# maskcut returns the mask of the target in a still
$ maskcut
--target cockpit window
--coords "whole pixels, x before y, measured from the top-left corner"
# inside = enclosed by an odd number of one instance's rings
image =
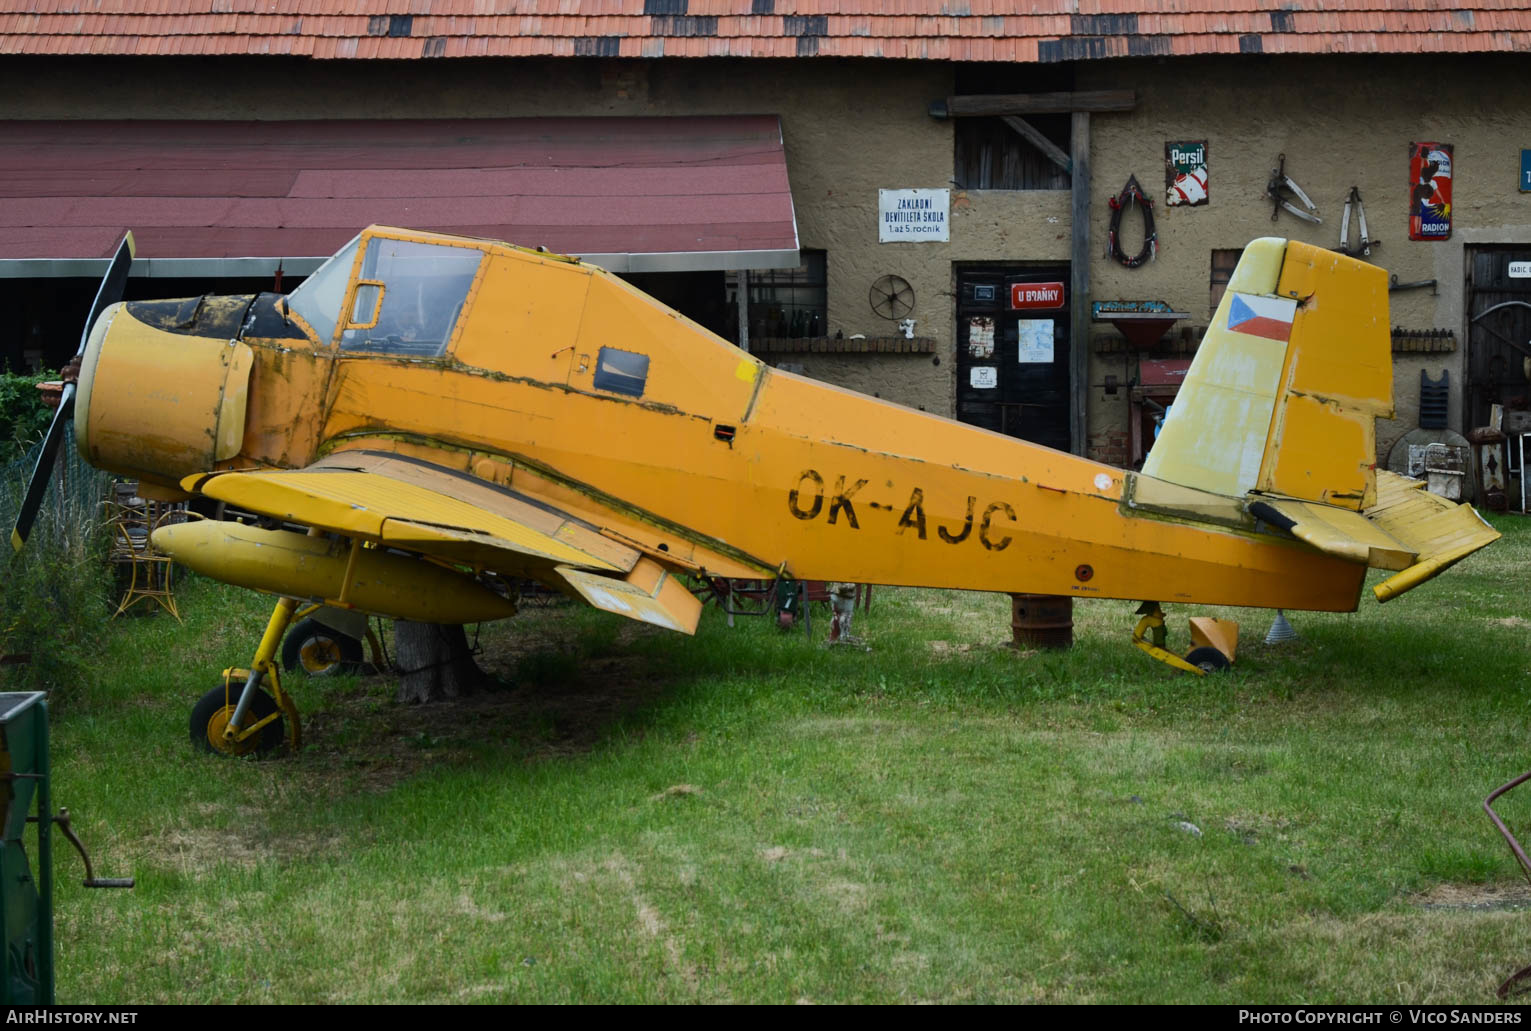
[[[320,345],[328,345],[333,338],[360,239],[359,235],[311,275],[288,297],[288,306],[316,331]]]
[[[288,306],[318,333],[318,342],[328,344],[335,336],[335,323],[340,317],[340,304],[346,297],[346,285],[351,279],[351,265],[357,258],[357,247],[362,238],[358,236],[327,261],[288,297]]]
[[[354,314],[351,323],[371,322],[376,311],[376,325],[346,329],[341,336],[340,350],[431,357],[443,355],[483,256],[477,249],[373,237],[367,242],[357,290],[369,283],[382,283],[381,307],[365,304],[367,311]]]

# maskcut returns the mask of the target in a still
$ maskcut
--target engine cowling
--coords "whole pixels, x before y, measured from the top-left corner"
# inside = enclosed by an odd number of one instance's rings
[[[81,364],[75,414],[76,441],[81,456],[94,466],[174,489],[184,476],[212,469],[216,462],[236,456],[242,447],[253,354],[249,346],[231,337],[199,335],[198,329],[227,329],[228,319],[206,320],[198,316],[203,299],[171,302],[118,302],[104,310],[91,330]],[[161,313],[176,304],[189,315],[177,322]]]

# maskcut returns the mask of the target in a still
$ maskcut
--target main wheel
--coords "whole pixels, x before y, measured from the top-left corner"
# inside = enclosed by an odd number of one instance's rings
[[[356,672],[363,660],[363,644],[354,637],[338,632],[311,618],[306,618],[293,625],[284,638],[281,654],[284,669],[288,672],[302,671],[309,676],[340,676]]]
[[[1226,671],[1232,666],[1229,660],[1217,647],[1203,646],[1191,650],[1185,657],[1185,661],[1207,673],[1214,673]]]
[[[191,710],[189,732],[194,745],[205,751],[237,756],[258,752],[268,752],[280,747],[284,737],[284,719],[279,716],[256,735],[242,741],[229,742],[224,739],[224,731],[234,713],[244,685],[231,685],[227,692],[222,684],[207,693]],[[277,711],[277,705],[265,691],[256,690],[245,718],[246,725],[256,722]]]

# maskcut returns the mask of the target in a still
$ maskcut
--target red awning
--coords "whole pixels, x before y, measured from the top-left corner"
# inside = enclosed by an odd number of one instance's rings
[[[278,258],[292,274],[305,274],[372,222],[496,239],[580,256],[618,272],[797,267],[799,246],[778,116],[235,122],[209,121],[0,121],[0,276],[92,275],[128,228],[138,244],[135,275],[264,275]]]

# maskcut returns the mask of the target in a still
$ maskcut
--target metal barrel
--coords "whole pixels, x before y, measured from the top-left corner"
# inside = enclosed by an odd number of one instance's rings
[[[1014,646],[1024,648],[1070,648],[1073,642],[1072,597],[1017,593],[1012,595],[1012,629]]]

